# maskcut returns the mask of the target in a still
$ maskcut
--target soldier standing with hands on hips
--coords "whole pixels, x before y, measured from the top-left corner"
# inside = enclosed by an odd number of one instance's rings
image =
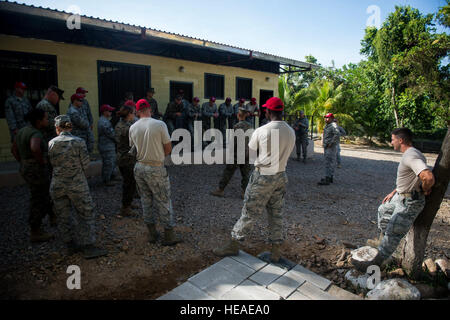
[[[328,185],[333,182],[333,178],[336,165],[337,144],[339,139],[340,135],[337,125],[334,121],[334,115],[331,113],[329,113],[324,116],[326,124],[323,134],[323,143],[325,162],[325,177],[317,184],[322,185]]]
[[[250,149],[260,153],[255,163],[255,167],[245,192],[244,203],[240,218],[233,228],[231,235],[231,239],[225,246],[214,249],[214,255],[222,256],[238,255],[240,243],[251,228],[257,215],[263,215],[263,207],[266,207],[269,221],[269,241],[272,245],[270,261],[278,262],[281,256],[280,251],[280,246],[283,240],[282,229],[282,212],[288,179],[285,171],[288,160],[295,144],[295,132],[286,122],[282,121],[282,116],[284,105],[281,99],[274,97],[268,100],[264,106],[268,117],[271,121],[267,124],[255,130],[248,145]],[[278,141],[273,141],[272,135],[278,134]]]

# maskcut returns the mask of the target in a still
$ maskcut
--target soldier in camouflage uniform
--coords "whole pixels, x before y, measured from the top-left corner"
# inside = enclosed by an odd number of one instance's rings
[[[219,106],[219,116],[220,132],[221,130],[223,136],[224,142],[223,144],[225,145],[226,136],[227,122],[228,120],[228,125],[233,121],[232,119],[234,115],[234,108],[231,103],[231,98],[227,97],[224,103]]]
[[[174,101],[170,103],[169,104],[166,110],[164,118],[168,128],[170,136],[171,135],[175,129],[182,128],[184,119],[183,118],[184,106],[181,95],[177,95]]]
[[[433,174],[426,164],[426,159],[422,153],[412,146],[412,131],[406,128],[394,129],[391,135],[391,142],[395,151],[399,151],[403,153],[397,172],[396,188],[384,198],[382,203],[378,209],[378,227],[381,232],[379,239],[369,239],[366,244],[378,248],[378,254],[371,263],[380,266],[395,252],[402,238],[407,234],[417,217],[422,211],[425,205],[425,196],[430,194],[435,183],[435,179]]]
[[[241,183],[241,187],[242,191],[241,196],[244,197],[244,194],[247,187],[251,171],[251,165],[249,162],[249,151],[248,146],[249,140],[249,136],[246,136],[245,141],[245,164],[238,164],[237,160],[238,156],[238,140],[235,136],[234,147],[234,164],[227,164],[225,169],[223,173],[221,181],[219,183],[219,189],[211,192],[212,195],[220,197],[224,197],[224,190],[227,185],[233,176],[235,171],[239,168],[242,176]],[[244,130],[244,134],[248,130],[252,129],[251,124],[245,121],[247,114],[246,110],[243,106],[239,111],[238,116],[239,121],[233,128],[235,131],[239,129]]]
[[[240,218],[234,227],[231,233],[231,240],[223,247],[217,248],[213,251],[215,255],[220,256],[238,255],[240,245],[238,240],[243,240],[245,236],[251,228],[255,220],[255,216],[263,214],[263,208],[266,207],[269,221],[269,240],[272,244],[271,256],[270,258],[272,262],[278,262],[280,258],[280,246],[283,240],[282,229],[282,211],[288,178],[285,171],[287,162],[295,144],[295,135],[294,131],[286,122],[282,121],[282,114],[284,107],[282,100],[276,97],[268,99],[265,105],[267,114],[271,121],[267,125],[260,127],[253,132],[251,139],[249,143],[249,148],[255,151],[259,150],[260,154],[258,158],[255,162],[255,169],[252,174],[245,193],[244,202]],[[276,132],[278,132],[279,142],[274,144],[270,143],[272,135]]]
[[[49,241],[53,236],[41,230],[42,219],[48,214],[52,220],[52,224],[56,223],[52,209],[49,192],[50,181],[49,178],[47,158],[47,144],[45,141],[41,130],[48,126],[48,115],[44,110],[36,109],[31,111],[27,114],[25,119],[31,123],[19,130],[13,143],[12,152],[16,159],[20,164],[20,173],[29,188],[31,196],[30,199],[30,212],[29,221],[31,229],[30,241],[34,242]]]
[[[103,183],[107,186],[111,186],[115,185],[111,180],[115,178],[114,174],[114,170],[116,165],[116,155],[115,134],[114,130],[109,119],[111,118],[112,113],[115,109],[108,105],[102,105],[100,109],[101,115],[99,119],[97,128],[98,130],[98,149],[102,159],[102,177]]]
[[[5,114],[6,120],[10,131],[11,141],[12,143],[16,134],[19,130],[27,125],[27,123],[25,120],[25,115],[31,111],[32,107],[28,99],[24,96],[26,88],[26,85],[22,82],[16,82],[15,87],[15,92],[13,96],[8,97],[5,103]]]
[[[90,193],[88,183],[86,177],[86,170],[90,162],[85,141],[71,134],[72,125],[70,119],[67,115],[60,115],[55,118],[55,125],[58,136],[49,142],[49,158],[53,168],[53,174],[50,188],[50,192],[59,220],[59,227],[64,241],[70,252],[81,251],[86,259],[99,257],[107,254],[107,251],[99,248],[95,246],[95,218],[93,202]],[[73,205],[77,214],[78,228],[76,234],[71,223],[71,211]],[[77,234],[79,239],[75,239]]]
[[[83,117],[88,119],[89,123],[88,137],[87,142],[87,147],[89,154],[92,154],[94,147],[95,140],[93,132],[93,118],[90,106],[85,94],[89,92],[85,89],[79,86],[76,91],[77,94],[82,94],[83,96],[83,102],[82,109]]]
[[[155,93],[155,92],[154,88],[151,88],[146,91],[146,99],[149,104],[150,104],[152,111],[152,117],[156,119],[160,119],[162,118],[162,114],[158,111],[158,105],[157,100],[154,99],[153,96]]]
[[[130,153],[129,130],[132,124],[136,122],[133,107],[124,105],[120,110],[119,113],[121,119],[117,124],[115,128],[115,139],[117,146],[117,162],[123,178],[122,199],[122,203],[121,216],[134,216],[135,214],[132,209],[137,209],[137,206],[133,206],[132,202],[136,189],[136,182],[134,176],[134,169],[136,162],[136,154]]]
[[[194,121],[201,121],[202,113],[201,108],[199,104],[200,99],[198,97],[194,97],[193,99],[193,103],[189,106],[188,119],[188,124],[187,126],[190,133],[193,141],[194,135]]]
[[[136,151],[136,164],[134,169],[134,173],[141,197],[141,202],[143,210],[144,221],[147,225],[149,232],[149,243],[155,243],[159,235],[156,229],[156,216],[152,208],[154,203],[155,207],[160,219],[164,226],[164,237],[163,244],[168,246],[177,244],[181,241],[175,234],[173,228],[175,224],[173,214],[172,203],[170,197],[170,182],[168,174],[164,164],[165,157],[171,153],[172,145],[166,124],[162,121],[151,118],[151,107],[145,99],[141,99],[136,104],[136,109],[139,115],[140,119],[130,127],[129,131],[130,143],[131,148],[135,147]]]
[[[229,122],[229,129],[232,129],[237,122],[238,122],[237,117],[238,112],[239,114],[239,109],[245,108],[245,100],[244,98],[240,98],[238,103],[236,103],[233,107],[233,109],[234,113],[232,118],[231,125]]]
[[[256,98],[251,98],[251,100],[246,106],[246,108],[249,114],[247,121],[251,123],[252,127],[255,128],[256,120],[254,119],[258,116],[259,118],[259,108],[256,101]]]
[[[42,109],[48,113],[49,125],[44,132],[44,138],[47,144],[52,139],[56,136],[54,121],[55,118],[58,114],[56,107],[60,100],[64,100],[63,95],[64,91],[55,86],[51,86],[44,97],[36,106],[37,109]]]
[[[71,120],[72,126],[72,135],[76,136],[84,140],[87,146],[88,145],[89,127],[89,121],[85,114],[82,111],[82,107],[84,98],[82,94],[73,94],[71,97],[71,104],[68,109],[67,114]]]
[[[325,177],[317,184],[322,185],[328,185],[333,182],[333,179],[336,163],[337,144],[339,139],[339,131],[335,122],[334,121],[334,116],[332,113],[328,113],[328,114],[324,116],[326,124],[323,134],[323,143],[325,162]]]
[[[218,111],[217,106],[215,103],[216,99],[215,97],[211,97],[209,101],[202,104],[202,111],[203,127],[204,131],[205,131],[211,128],[211,117],[213,117],[214,124],[214,128],[219,129],[219,115]]]
[[[305,116],[304,112],[300,110],[300,117],[294,124],[294,128],[296,135],[296,147],[297,161],[300,161],[301,155],[302,153],[303,155],[303,162],[306,163],[307,152],[308,140],[308,131],[309,125],[308,120]]]

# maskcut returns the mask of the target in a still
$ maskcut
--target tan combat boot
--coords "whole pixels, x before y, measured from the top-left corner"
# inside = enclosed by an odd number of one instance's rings
[[[122,207],[121,210],[120,215],[124,217],[131,217],[136,215],[134,211],[132,210],[130,206],[126,207]]]
[[[271,262],[275,263],[279,262],[281,256],[280,249],[280,244],[273,243],[272,246],[270,260]]]
[[[224,195],[224,190],[219,188],[219,189],[216,190],[210,193],[211,195],[219,197],[223,197]]]
[[[52,240],[54,237],[54,235],[47,233],[43,231],[39,228],[35,229],[32,229],[30,235],[30,241],[33,242],[44,242]]]
[[[149,231],[149,242],[152,243],[156,243],[159,237],[159,233],[157,232],[155,224],[147,224],[147,227]]]
[[[164,239],[162,243],[165,246],[171,246],[176,244],[182,242],[182,240],[176,236],[176,235],[173,229],[165,229],[164,232]]]
[[[215,248],[213,251],[213,253],[217,256],[221,257],[230,256],[234,256],[239,254],[239,242],[236,240],[232,239],[223,247]]]
[[[379,247],[384,236],[385,235],[381,232],[378,238],[370,239],[367,240],[367,245],[373,247],[373,248],[377,248]]]

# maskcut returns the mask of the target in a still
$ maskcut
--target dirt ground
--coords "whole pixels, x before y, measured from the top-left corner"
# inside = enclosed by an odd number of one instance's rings
[[[90,178],[89,182],[97,214],[97,237],[100,245],[110,250],[108,256],[93,260],[85,260],[79,255],[67,256],[57,229],[45,227],[57,236],[54,241],[44,244],[33,244],[29,243],[27,222],[29,194],[25,186],[1,189],[0,244],[0,299],[155,299],[176,287],[198,272],[221,259],[212,254],[213,248],[227,241],[232,227],[239,217],[242,206],[239,189],[240,173],[236,173],[226,190],[224,198],[213,197],[208,193],[216,188],[225,165],[183,165],[168,167],[171,182],[173,206],[177,223],[176,230],[185,241],[173,247],[147,243],[147,231],[140,212],[137,217],[125,218],[119,216],[121,193],[121,183],[113,187],[103,187],[99,177]],[[344,248],[350,245],[363,246],[367,238],[374,238],[378,233],[376,225],[377,208],[386,194],[392,191],[395,185],[396,171],[401,154],[388,149],[377,149],[359,146],[342,145],[342,168],[337,169],[334,183],[328,187],[317,185],[324,172],[323,150],[316,144],[314,157],[305,164],[290,160],[287,169],[289,183],[284,212],[284,228],[286,239],[282,247],[284,256],[326,277],[342,288],[358,293],[342,278],[349,267],[347,263],[338,267],[336,263]],[[448,191],[434,222],[428,240],[426,256],[431,258],[450,257],[450,192]],[[253,230],[244,243],[243,250],[254,255],[268,250],[266,215],[258,218]],[[81,290],[68,290],[66,286],[68,275],[66,271],[69,264],[81,267]],[[426,154],[429,165],[433,167],[437,154]]]

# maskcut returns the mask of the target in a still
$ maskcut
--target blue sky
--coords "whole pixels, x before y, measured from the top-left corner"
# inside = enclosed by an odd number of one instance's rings
[[[363,58],[359,53],[361,40],[368,20],[375,12],[366,13],[369,6],[378,6],[381,22],[393,11],[396,5],[410,5],[418,9],[423,13],[435,13],[440,6],[445,5],[445,0],[312,0],[227,0],[223,1],[205,0],[144,0],[110,1],[102,0],[66,0],[54,1],[38,0],[24,1],[17,0],[17,2],[67,11],[72,4],[78,6],[82,15],[92,16],[190,36],[303,61],[305,56],[311,54],[317,58],[322,65],[330,66],[333,59],[337,68],[350,62],[357,63]]]

